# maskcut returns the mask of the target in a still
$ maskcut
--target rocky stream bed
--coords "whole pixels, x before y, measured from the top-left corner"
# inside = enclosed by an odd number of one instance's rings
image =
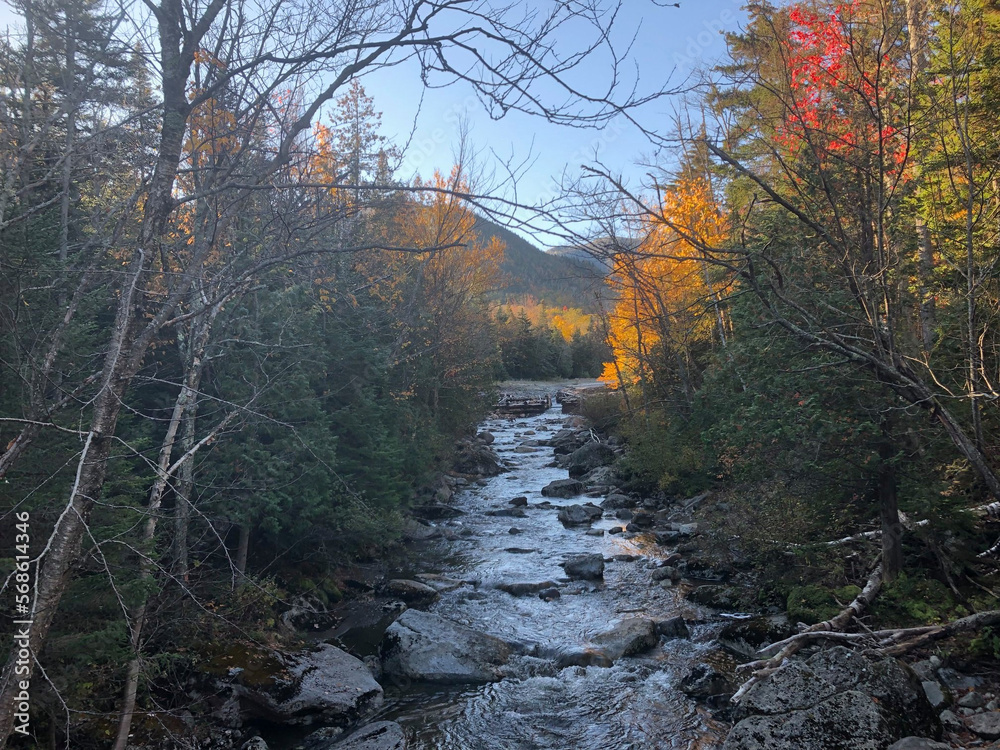
[[[722,748],[729,750],[907,750],[985,745],[1000,737],[996,698],[968,678],[929,660],[912,669],[898,661],[837,648],[807,652],[752,689],[736,708],[727,700],[736,688],[734,667],[764,645],[794,632],[780,615],[734,613],[725,581],[732,572],[700,552],[699,527],[688,515],[699,499],[676,503],[631,497],[616,490],[611,465],[622,447],[593,433],[582,419],[554,409],[526,419],[490,419],[460,452],[454,475],[445,476],[407,530],[412,552],[405,569],[357,584],[368,591],[340,608],[333,623],[296,613],[295,625],[312,629],[313,648],[296,655],[276,657],[280,678],[254,681],[243,669],[232,670],[217,702],[216,717],[231,727],[229,746],[249,750],[525,750],[612,750]],[[945,738],[970,737],[968,745],[938,743]]]

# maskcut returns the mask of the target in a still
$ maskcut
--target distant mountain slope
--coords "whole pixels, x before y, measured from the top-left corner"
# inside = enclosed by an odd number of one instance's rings
[[[516,302],[528,297],[543,301],[550,306],[574,307],[589,311],[594,307],[594,292],[603,282],[603,274],[595,265],[577,259],[551,254],[542,251],[510,230],[484,218],[478,216],[475,230],[485,242],[494,236],[506,244],[505,258],[501,268],[504,273],[504,285],[498,292],[498,298],[505,302]]]
[[[605,259],[623,248],[635,249],[640,244],[639,240],[619,237],[604,237],[595,239],[583,244],[558,246],[546,250],[549,255],[562,257],[594,265],[602,269],[609,269],[610,263]]]

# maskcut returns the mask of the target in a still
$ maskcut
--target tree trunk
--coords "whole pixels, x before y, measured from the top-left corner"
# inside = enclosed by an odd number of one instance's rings
[[[882,535],[882,570],[883,578],[886,583],[892,583],[902,570],[903,563],[902,548],[902,539],[903,527],[900,521],[898,509],[898,488],[896,471],[894,462],[896,454],[892,440],[891,427],[884,422],[882,426],[883,435],[879,445],[878,496]]]
[[[922,343],[925,353],[929,354],[935,342],[936,316],[936,303],[931,290],[935,263],[933,249],[929,229],[918,207],[914,222],[918,245],[918,276],[919,316]],[[928,65],[928,30],[924,0],[906,0],[906,11],[909,51],[910,52],[912,85],[919,91]]]
[[[102,391],[96,403],[90,429],[77,465],[76,475],[69,499],[57,521],[47,543],[47,550],[41,555],[35,571],[35,601],[25,625],[19,629],[25,635],[32,658],[26,666],[28,674],[15,676],[19,647],[13,644],[0,679],[0,747],[4,747],[15,727],[16,699],[20,682],[30,678],[34,671],[34,658],[41,652],[62,596],[69,582],[72,566],[79,558],[83,539],[90,513],[102,490],[116,422],[125,389],[125,382],[115,376],[111,386]]]
[[[239,532],[237,552],[235,562],[236,568],[240,579],[245,578],[248,555],[250,535],[250,523],[246,521],[239,525],[238,530]]]

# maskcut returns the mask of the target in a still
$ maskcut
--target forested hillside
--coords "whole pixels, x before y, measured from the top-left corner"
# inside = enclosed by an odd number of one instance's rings
[[[497,238],[506,246],[501,269],[504,275],[496,297],[503,303],[516,303],[531,299],[555,307],[566,307],[579,309],[585,312],[592,312],[596,307],[597,295],[602,291],[603,275],[589,263],[544,252],[512,231],[486,219],[477,217],[476,231],[483,241],[493,237]]]

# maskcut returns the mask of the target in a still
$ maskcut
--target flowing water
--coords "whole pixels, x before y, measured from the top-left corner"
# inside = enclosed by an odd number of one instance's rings
[[[643,536],[627,539],[619,535],[589,536],[585,527],[564,528],[557,519],[557,509],[531,507],[547,499],[557,506],[586,501],[541,497],[541,488],[553,480],[567,478],[567,471],[549,466],[554,458],[550,447],[539,447],[537,452],[514,451],[526,441],[543,440],[560,430],[567,419],[555,408],[537,417],[515,420],[493,419],[482,426],[497,438],[493,446],[512,469],[484,483],[463,488],[451,502],[465,514],[444,524],[461,533],[456,541],[433,541],[415,572],[435,573],[471,582],[445,594],[429,610],[503,639],[537,645],[541,655],[587,646],[590,637],[638,614],[659,619],[679,614],[695,618],[703,614],[671,590],[650,583],[650,566],[668,552]],[[706,713],[676,688],[679,680],[710,648],[712,625],[692,627],[692,638],[668,641],[643,656],[623,658],[612,667],[571,667],[557,671],[548,660],[518,657],[511,666],[511,675],[500,682],[479,686],[434,687],[386,682],[386,704],[379,717],[398,721],[411,733],[411,748],[442,750],[624,750],[716,747],[722,733]],[[536,596],[514,597],[495,588],[497,584],[565,579],[559,564],[569,554],[601,552],[607,560],[603,585],[580,582],[565,583],[557,600],[545,602]],[[526,518],[488,516],[486,511],[509,507],[509,499],[523,494],[529,499]],[[591,527],[606,530],[623,522],[604,517]],[[618,555],[637,555],[635,560],[613,560]]]

